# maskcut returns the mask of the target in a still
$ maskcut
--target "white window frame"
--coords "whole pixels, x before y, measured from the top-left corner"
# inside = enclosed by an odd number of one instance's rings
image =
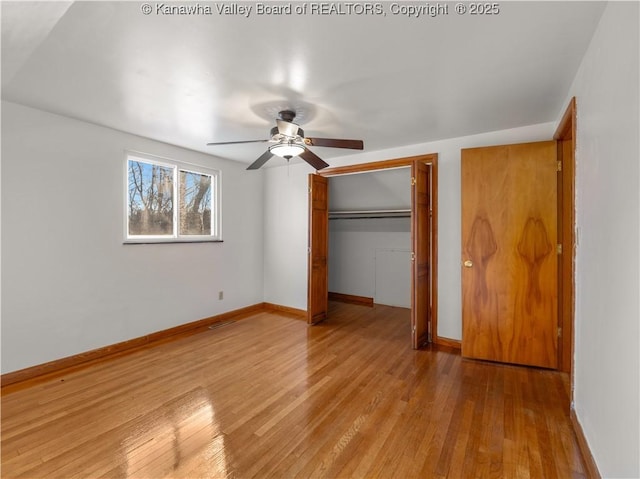
[[[124,162],[124,244],[176,243],[222,242],[221,174],[219,170],[184,162],[133,151],[126,151]],[[137,161],[172,169],[173,173],[173,233],[169,235],[129,235],[129,210],[130,206],[129,191],[129,161]],[[204,175],[211,177],[211,235],[179,235],[179,185],[180,181],[179,176],[181,171]]]

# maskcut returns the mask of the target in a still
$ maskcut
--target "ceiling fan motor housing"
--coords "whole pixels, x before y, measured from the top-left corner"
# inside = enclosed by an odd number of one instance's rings
[[[275,127],[273,127],[270,131],[270,135],[272,139],[277,139],[276,136],[276,135],[280,135],[279,131],[277,126]],[[304,131],[302,128],[298,128],[298,132],[297,136],[304,138]]]
[[[280,117],[283,121],[292,122],[296,115],[295,111],[289,110],[284,110],[280,112],[279,113]]]

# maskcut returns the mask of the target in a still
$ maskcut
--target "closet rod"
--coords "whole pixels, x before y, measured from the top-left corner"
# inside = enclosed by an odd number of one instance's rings
[[[351,210],[329,211],[329,219],[355,219],[378,218],[405,217],[411,217],[411,209],[379,209],[377,210]]]

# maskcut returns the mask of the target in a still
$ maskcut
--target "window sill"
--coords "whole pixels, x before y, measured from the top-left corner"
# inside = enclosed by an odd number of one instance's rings
[[[187,240],[177,240],[174,239],[170,240],[127,240],[123,242],[123,245],[138,245],[161,244],[182,244],[205,243],[223,243],[223,240],[205,240],[201,239]]]

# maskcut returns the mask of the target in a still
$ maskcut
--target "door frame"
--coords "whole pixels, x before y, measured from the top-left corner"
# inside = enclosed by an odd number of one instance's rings
[[[438,231],[438,153],[431,153],[422,155],[343,166],[337,167],[332,167],[317,171],[315,174],[326,177],[330,177],[358,173],[362,173],[393,168],[410,167],[416,160],[431,166],[431,260],[430,264],[431,274],[431,320],[429,338],[432,343],[450,346],[450,340],[446,338],[440,338],[437,333],[438,289],[437,273]],[[412,211],[412,218],[415,213]]]
[[[552,138],[558,142],[558,227],[559,243],[563,249],[558,266],[558,326],[561,333],[558,339],[558,370],[569,373],[571,382],[571,402],[573,398],[573,362],[575,319],[575,257],[576,249],[575,226],[575,160],[576,138],[576,98],[572,97]]]

